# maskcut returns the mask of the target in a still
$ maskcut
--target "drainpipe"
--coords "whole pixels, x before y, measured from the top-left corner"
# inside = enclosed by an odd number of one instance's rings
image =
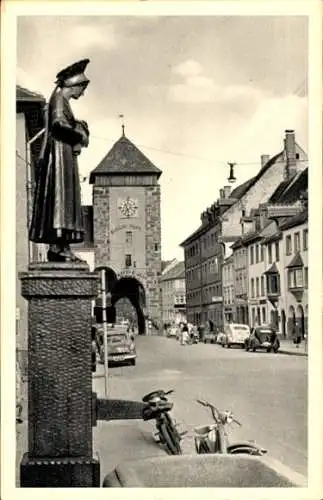
[[[36,135],[29,140],[26,145],[26,178],[27,200],[27,226],[28,231],[31,223],[31,218],[30,213],[31,215],[32,197],[32,186],[31,163],[31,146],[37,139],[43,135],[46,129],[44,128],[39,131]],[[30,264],[31,260],[33,244],[28,238],[28,264]]]

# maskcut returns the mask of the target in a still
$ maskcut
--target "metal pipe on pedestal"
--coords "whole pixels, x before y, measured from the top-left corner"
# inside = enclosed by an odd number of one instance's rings
[[[40,137],[44,134],[46,128],[43,128],[33,137],[26,143],[26,180],[27,214],[27,229],[29,230],[30,225],[31,221],[31,215],[30,217],[31,212],[32,200],[32,186],[33,188],[32,180],[31,165],[32,167],[31,156],[31,145]],[[30,263],[32,254],[33,242],[28,239],[28,263]]]
[[[107,311],[106,288],[106,272],[103,268],[101,271],[101,282],[102,304],[102,309],[103,331],[104,353],[104,361],[105,383],[105,396],[108,397],[108,346],[107,337],[108,333],[107,322]]]

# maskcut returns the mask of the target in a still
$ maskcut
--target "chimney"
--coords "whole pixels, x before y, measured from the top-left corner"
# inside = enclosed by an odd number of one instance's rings
[[[224,198],[228,198],[230,196],[231,190],[231,186],[224,186],[223,190],[224,192]]]
[[[270,159],[270,155],[266,154],[262,154],[264,155],[261,155],[261,168],[263,168],[269,160]]]
[[[220,199],[224,199],[225,197],[225,193],[224,189],[220,189],[219,193],[220,191]]]
[[[285,138],[284,143],[286,158],[286,162],[285,179],[291,179],[297,173],[296,157],[295,134],[294,130],[285,130]]]

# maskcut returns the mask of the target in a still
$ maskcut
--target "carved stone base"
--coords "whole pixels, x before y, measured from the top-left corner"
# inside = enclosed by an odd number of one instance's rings
[[[25,453],[20,465],[20,486],[23,487],[77,487],[100,487],[100,464],[97,458],[67,457],[57,458],[35,458],[29,457],[28,453]]]

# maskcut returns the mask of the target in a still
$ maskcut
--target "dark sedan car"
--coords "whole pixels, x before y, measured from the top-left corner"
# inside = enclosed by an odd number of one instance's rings
[[[245,341],[244,345],[246,352],[250,350],[254,352],[258,349],[259,350],[265,350],[268,352],[272,352],[276,353],[279,349],[280,345],[279,339],[276,332],[273,328],[265,326],[259,326],[252,329],[250,335]]]

